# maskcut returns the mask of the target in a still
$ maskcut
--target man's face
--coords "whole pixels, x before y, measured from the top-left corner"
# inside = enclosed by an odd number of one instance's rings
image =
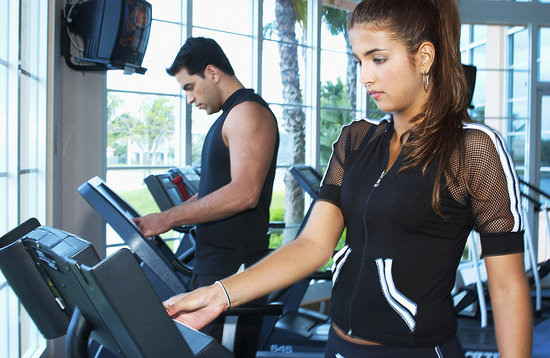
[[[217,96],[218,91],[215,85],[215,83],[209,75],[209,71],[205,69],[205,77],[201,77],[199,74],[190,75],[186,69],[182,68],[175,76],[177,81],[186,94],[187,102],[189,104],[193,104],[199,108],[204,110],[209,114],[216,113],[221,109],[221,105],[217,99],[218,95]]]

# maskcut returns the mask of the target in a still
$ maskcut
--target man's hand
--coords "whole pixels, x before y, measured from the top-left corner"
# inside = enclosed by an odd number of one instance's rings
[[[133,219],[134,223],[138,226],[140,230],[145,237],[148,237],[156,235],[169,231],[172,227],[167,219],[167,215],[164,213],[154,213],[141,217],[137,217]]]

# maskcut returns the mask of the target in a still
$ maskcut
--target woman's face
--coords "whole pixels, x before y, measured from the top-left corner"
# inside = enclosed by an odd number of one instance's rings
[[[410,119],[420,112],[427,98],[422,82],[422,72],[417,64],[420,59],[420,55],[413,56],[415,64],[411,64],[411,58],[405,46],[400,42],[391,38],[388,32],[380,30],[375,31],[370,27],[363,24],[356,24],[350,30],[350,38],[354,55],[360,64],[360,81],[366,88],[380,110],[387,113],[393,113],[394,119]]]

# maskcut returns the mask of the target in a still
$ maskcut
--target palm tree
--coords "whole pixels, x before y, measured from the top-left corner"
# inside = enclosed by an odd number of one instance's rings
[[[276,27],[279,39],[278,48],[280,59],[280,69],[283,92],[284,105],[282,122],[285,129],[291,137],[291,141],[293,157],[293,164],[303,164],[305,159],[305,114],[302,108],[303,103],[300,82],[298,55],[298,42],[295,29],[298,22],[305,34],[307,15],[307,0],[276,0],[275,9]],[[285,174],[285,201],[284,220],[287,225],[298,225],[302,219],[304,211],[304,195],[300,186],[294,179],[288,170]],[[343,33],[346,41],[347,50],[351,54],[351,46],[347,29],[348,12],[323,6],[323,16],[332,35]],[[354,59],[349,55],[346,76],[346,82],[352,110],[356,108],[356,65]],[[290,233],[283,236],[283,243],[291,240]]]
[[[325,21],[326,26],[332,35],[337,35],[342,33],[346,43],[346,49],[347,53],[352,53],[351,43],[349,38],[348,25],[349,18],[351,14],[347,11],[327,6],[323,6],[322,11],[322,15]],[[356,95],[357,73],[357,66],[354,57],[349,55],[347,56],[346,77],[346,83],[351,109],[356,110]]]
[[[297,19],[296,7],[300,0],[276,0],[275,12],[276,18],[276,26],[279,38],[278,47],[280,58],[280,69],[283,92],[284,107],[283,112],[283,126],[291,137],[292,152],[293,156],[292,160],[294,164],[303,164],[305,159],[305,114],[302,109],[302,94],[300,86],[300,81],[298,57],[298,42],[296,36],[295,27]],[[284,219],[287,226],[298,224],[302,219],[304,210],[304,198],[302,189],[287,170],[285,174],[285,202]],[[283,235],[283,243],[292,240],[291,233]]]

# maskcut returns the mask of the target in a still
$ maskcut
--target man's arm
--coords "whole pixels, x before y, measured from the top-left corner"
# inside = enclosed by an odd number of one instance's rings
[[[532,343],[532,333],[533,325],[529,290],[524,270],[523,253],[485,257],[491,301],[493,310],[497,342],[501,358],[511,357],[515,358],[526,357],[531,357]]]
[[[275,147],[277,129],[275,120],[269,110],[255,102],[243,102],[232,109],[225,120],[222,130],[222,137],[229,149],[230,159],[231,180],[228,184],[209,194],[199,199],[188,201],[161,213],[151,214],[134,220],[145,236],[151,236],[165,232],[176,226],[186,225],[212,221],[225,218],[256,206],[258,202],[272,159]]]

